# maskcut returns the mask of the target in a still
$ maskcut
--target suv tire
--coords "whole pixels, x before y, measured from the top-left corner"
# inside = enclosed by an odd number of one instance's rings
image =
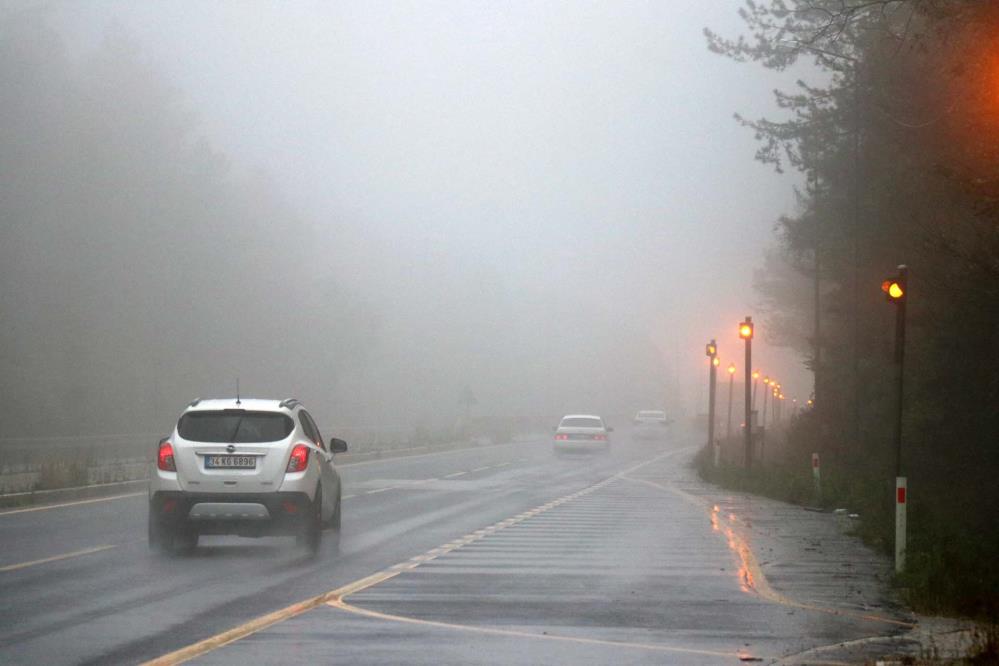
[[[196,549],[199,539],[199,533],[193,529],[166,525],[150,512],[148,520],[148,544],[151,551],[161,555],[188,555]]]
[[[296,536],[296,540],[299,545],[305,547],[311,555],[315,555],[318,551],[322,540],[322,485],[318,486],[310,508],[310,513],[304,519],[300,529],[300,533]]]
[[[341,508],[342,500],[338,493],[337,503],[332,516],[329,522],[329,527],[331,531],[331,539],[334,552],[339,552],[341,533]]]

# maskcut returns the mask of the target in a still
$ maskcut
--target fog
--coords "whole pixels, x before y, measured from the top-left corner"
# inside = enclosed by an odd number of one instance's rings
[[[459,397],[470,389],[478,416],[543,419],[581,410],[615,415],[663,406],[679,417],[693,416],[706,405],[704,342],[717,336],[723,363],[742,360],[735,324],[747,314],[763,320],[751,285],[780,214],[794,212],[793,178],[753,162],[755,138],[732,118],[774,113],[770,91],[795,80],[710,54],[701,30],[738,34],[740,1],[676,0],[651,3],[314,3],[176,2],[8,3],[0,15],[0,354],[0,437],[168,431],[180,408],[194,397],[233,395],[238,377],[243,395],[302,398],[323,424],[447,427],[463,412]],[[812,384],[796,352],[768,345],[763,330],[754,347],[756,366],[783,379],[788,396],[807,398]]]

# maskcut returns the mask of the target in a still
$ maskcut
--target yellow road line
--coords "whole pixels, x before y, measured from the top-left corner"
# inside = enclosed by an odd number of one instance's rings
[[[340,597],[327,601],[326,605],[339,610],[376,619],[477,633],[512,637],[536,639],[613,647],[638,649],[648,651],[689,654],[717,657],[734,658],[746,656],[742,653],[714,651],[672,646],[661,644],[618,641],[550,634],[542,634],[489,627],[458,624],[427,620],[385,613],[362,608],[347,603]]]
[[[14,571],[42,564],[59,561],[71,558],[104,551],[118,547],[117,545],[103,545],[48,557],[31,561],[8,565],[0,566],[0,573]]]
[[[673,493],[687,501],[709,511],[713,527],[724,532],[730,547],[739,558],[742,565],[739,572],[740,582],[747,588],[770,602],[790,607],[857,619],[914,628],[916,624],[887,617],[822,606],[813,603],[796,601],[773,589],[765,575],[754,553],[746,540],[734,526],[738,519],[733,515],[725,516],[706,500],[673,486],[659,483],[646,479],[633,478],[622,474],[621,479],[642,484]]]
[[[29,507],[4,511],[0,511],[0,516],[48,510],[81,505],[122,499],[140,496],[149,494],[145,491],[130,493],[97,498],[93,498],[68,502]]]
[[[319,606],[333,598],[354,593],[398,575],[398,571],[385,570],[353,582],[335,590],[291,605],[263,616],[254,619],[231,629],[152,660],[146,662],[141,666],[171,666],[183,663],[279,623],[290,619]]]

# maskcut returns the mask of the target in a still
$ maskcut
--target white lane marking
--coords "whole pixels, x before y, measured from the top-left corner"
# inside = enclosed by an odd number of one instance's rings
[[[384,492],[390,490],[395,489],[395,487],[384,487],[386,488],[381,488],[365,491],[365,494],[374,494]]]
[[[418,562],[410,560],[385,569],[326,594],[320,595],[247,622],[234,628],[185,647],[156,659],[146,662],[145,666],[155,665],[160,666],[179,664],[255,633],[263,629],[301,614],[324,603],[347,610],[342,600],[346,597],[390,579],[404,570],[410,569],[482,538],[473,533],[433,549],[415,557],[426,558]],[[521,522],[547,509],[538,507],[493,524],[481,531],[491,533]],[[587,494],[618,479],[616,474],[596,484],[541,506],[551,508]],[[669,454],[664,454],[634,466],[625,471],[632,471],[661,458]]]
[[[491,466],[485,466],[477,468],[471,470],[472,473],[483,471],[491,468],[489,467]]]
[[[4,511],[0,511],[0,516],[10,515],[54,509],[88,504],[122,499],[140,496],[149,494],[145,491],[97,498],[93,498],[68,502],[29,507]]]
[[[469,472],[463,471],[462,472],[458,472],[447,475],[446,475],[442,478],[453,478],[467,474]]]
[[[350,494],[348,495],[343,495],[340,500],[344,500],[354,498],[358,496],[355,494]]]
[[[38,565],[90,554],[104,551],[118,547],[117,545],[103,545],[48,557],[26,562],[0,566],[0,573],[14,571]]]

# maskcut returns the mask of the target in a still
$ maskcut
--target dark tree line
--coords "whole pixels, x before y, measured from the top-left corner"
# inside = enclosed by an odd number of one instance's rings
[[[339,371],[355,362],[366,347],[367,316],[325,271],[334,258],[317,256],[314,228],[300,219],[263,174],[240,173],[202,137],[195,118],[170,83],[127,37],[112,29],[95,52],[72,58],[42,11],[12,11],[0,18],[0,263],[0,437],[159,432],[188,400],[202,394],[232,395],[237,376],[252,394],[329,396]]]
[[[789,437],[789,457],[802,458],[815,448],[833,470],[832,501],[848,503],[865,514],[865,536],[886,549],[891,546],[894,452],[891,441],[893,311],[878,287],[899,263],[910,268],[903,467],[911,489],[909,567],[905,582],[921,607],[993,615],[999,610],[999,576],[991,562],[999,544],[999,527],[993,509],[999,498],[999,280],[999,4],[985,0],[774,0],[747,4],[742,12],[750,36],[731,39],[707,31],[710,48],[729,57],[783,70],[804,59],[820,69],[819,82],[799,82],[797,89],[775,93],[783,115],[777,119],[739,119],[761,140],[757,158],[779,169],[796,169],[804,175],[799,211],[776,224],[778,243],[755,281],[769,312],[767,333],[774,342],[796,348],[817,373],[816,406],[799,420]],[[814,336],[813,291],[816,266],[819,272],[821,334]]]

